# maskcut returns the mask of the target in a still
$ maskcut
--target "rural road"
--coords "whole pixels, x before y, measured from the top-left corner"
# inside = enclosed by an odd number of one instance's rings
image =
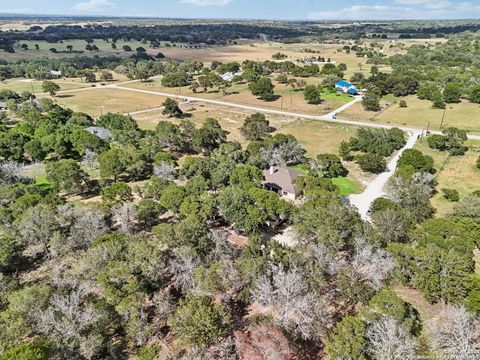
[[[387,165],[387,171],[376,176],[367,186],[363,193],[351,195],[349,198],[351,205],[357,208],[361,216],[365,220],[370,221],[368,211],[373,201],[379,197],[385,196],[384,188],[388,181],[395,173],[398,161],[403,152],[408,149],[413,148],[419,136],[424,135],[424,130],[414,128],[397,126],[389,124],[375,123],[352,120],[337,119],[337,115],[358,102],[362,100],[362,96],[356,96],[354,100],[325,115],[312,115],[297,113],[254,106],[239,104],[231,102],[189,96],[185,96],[168,93],[125,87],[121,85],[138,82],[138,79],[99,87],[84,88],[62,91],[62,93],[99,89],[106,88],[111,88],[178,99],[188,102],[201,102],[209,104],[241,109],[270,114],[292,117],[302,119],[322,121],[355,126],[390,129],[391,128],[398,128],[408,133],[409,137],[406,144]],[[468,138],[474,140],[480,140],[480,136],[468,134]],[[154,111],[156,109],[148,109],[137,112],[137,114],[150,111]],[[441,131],[429,131],[433,134],[441,134]]]
[[[405,146],[401,149],[387,165],[387,171],[376,176],[367,186],[363,193],[349,196],[350,204],[357,208],[362,218],[363,219],[369,221],[370,219],[368,212],[372,203],[376,198],[385,196],[386,194],[384,190],[385,186],[390,178],[393,176],[396,170],[399,159],[405,150],[413,148],[418,138],[422,133],[421,129],[413,132],[408,132],[409,136]]]
[[[105,86],[100,88],[114,88],[122,90],[142,93],[178,99],[187,102],[201,102],[209,104],[259,112],[269,114],[285,116],[309,120],[314,120],[356,126],[390,129],[393,128],[398,128],[406,132],[422,132],[422,130],[415,128],[398,126],[390,124],[375,123],[358,120],[353,120],[337,119],[336,115],[358,102],[362,100],[362,96],[357,96],[354,100],[325,115],[312,115],[265,108],[256,106],[246,105],[225,101],[173,94],[169,93],[125,87],[120,84],[114,84]],[[469,134],[467,138],[474,140],[480,140],[480,135],[473,135]],[[87,90],[83,89],[66,90],[69,92]],[[429,131],[433,134],[441,134],[441,131]],[[92,90],[97,88],[88,88]]]

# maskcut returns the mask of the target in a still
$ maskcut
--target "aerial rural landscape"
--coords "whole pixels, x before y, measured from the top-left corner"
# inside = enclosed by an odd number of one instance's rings
[[[101,0],[37,2],[20,0],[0,13],[0,360],[95,359],[155,360],[422,360],[480,360],[480,19],[480,5],[468,3],[399,0],[355,3],[343,9],[332,3],[320,11],[309,1],[284,1],[280,10],[269,0],[255,6],[248,0],[168,0],[161,4],[141,0],[134,8],[122,1]]]

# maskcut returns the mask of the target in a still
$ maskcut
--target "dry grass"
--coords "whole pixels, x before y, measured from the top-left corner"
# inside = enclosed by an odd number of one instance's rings
[[[100,88],[63,94],[61,94],[54,98],[57,103],[70,108],[75,111],[84,112],[92,116],[98,116],[102,113],[112,112],[121,113],[129,113],[141,110],[160,107],[166,98],[159,96],[139,93],[110,88],[104,89]]]
[[[268,108],[278,110],[282,110],[315,115],[322,115],[328,113],[353,99],[349,95],[326,93],[321,94],[325,101],[319,105],[311,105],[306,102],[302,91],[293,91],[290,87],[274,82],[275,86],[275,94],[279,96],[276,100],[270,101],[264,101],[253,96],[249,90],[247,84],[234,84],[227,91],[227,96],[217,90],[210,90],[205,93],[202,91],[193,92],[188,86],[179,88],[169,88],[161,86],[161,79],[157,78],[149,82],[137,82],[124,85],[124,87],[132,88],[171,94],[218,100],[240,104]],[[321,79],[313,78],[308,81],[314,84],[319,84]]]
[[[439,130],[442,123],[442,119],[445,114],[442,128],[453,127],[461,128],[476,133],[480,133],[480,121],[479,117],[480,111],[480,105],[467,102],[463,102],[458,104],[448,104],[446,111],[439,109],[433,109],[430,101],[418,99],[416,96],[410,96],[405,98],[408,104],[408,108],[400,108],[398,104],[399,99],[394,100],[385,109],[378,113],[365,111],[360,103],[356,104],[343,112],[338,116],[342,118],[366,121],[371,121],[402,126],[407,126],[425,129],[429,126],[433,130]],[[381,104],[385,106],[386,101]]]
[[[305,148],[309,156],[315,156],[321,153],[337,153],[341,141],[347,140],[355,134],[357,127],[351,126],[335,125],[320,121],[296,120],[290,117],[285,117],[274,115],[267,115],[267,118],[278,133],[291,134],[295,136]],[[243,125],[244,120],[251,112],[219,106],[212,106],[208,104],[195,103],[182,105],[182,109],[192,115],[191,120],[199,127],[207,118],[212,117],[217,119],[222,127],[230,133],[228,139],[232,141],[237,141],[246,144],[238,129]],[[167,120],[178,123],[179,120],[165,117],[161,114],[161,110],[157,110],[133,116],[141,128],[148,129],[154,129],[157,123],[161,120]]]
[[[14,91],[18,93],[25,91],[29,91],[38,94],[43,92],[42,85],[42,81],[33,80],[27,79],[11,79],[0,82],[0,89],[9,89]],[[65,79],[60,79],[54,80],[61,88],[61,90],[66,90],[75,89],[88,86],[87,84],[81,83],[79,79],[72,79],[69,78]]]
[[[480,142],[469,140],[467,143],[470,149],[464,156],[449,157],[447,153],[430,149],[425,140],[421,140],[416,144],[415,148],[434,158],[436,168],[438,169],[437,178],[438,183],[437,188],[438,193],[432,198],[432,204],[437,210],[437,216],[445,216],[453,210],[454,203],[448,201],[443,197],[442,188],[454,189],[458,190],[461,198],[471,193],[476,190],[480,190],[480,170],[476,167],[475,163],[480,154]]]
[[[272,55],[278,52],[281,52],[289,57],[285,60],[294,61],[301,58],[312,56],[329,58],[337,63],[345,63],[347,66],[346,77],[348,78],[355,72],[369,72],[371,67],[367,62],[367,58],[359,58],[353,52],[348,54],[340,49],[344,46],[340,44],[312,44],[308,43],[290,44],[285,44],[274,42],[269,42],[265,43],[260,43],[209,48],[207,49],[185,49],[177,47],[171,47],[161,48],[160,51],[169,58],[180,60],[199,60],[205,63],[210,63],[215,60],[225,62],[231,62],[236,61],[240,63],[247,59],[258,61],[272,60]],[[319,52],[314,54],[303,52],[304,48],[308,48]],[[388,70],[388,66],[380,66],[382,71]],[[151,51],[154,54],[159,51]]]
[[[399,297],[409,304],[419,312],[420,317],[422,321],[428,321],[437,318],[441,312],[445,309],[446,305],[442,302],[431,304],[426,300],[420,291],[406,287],[402,285],[396,285],[393,289]]]

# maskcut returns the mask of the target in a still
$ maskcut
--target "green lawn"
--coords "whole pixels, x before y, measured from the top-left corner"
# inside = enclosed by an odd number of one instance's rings
[[[348,195],[360,192],[362,188],[361,184],[355,180],[348,177],[339,177],[331,179],[334,184],[338,187],[342,196],[348,196]],[[308,175],[309,172],[308,165],[304,164],[300,164],[289,167],[299,172],[304,175]]]
[[[340,194],[343,196],[348,196],[348,195],[360,192],[362,187],[361,186],[358,182],[350,178],[346,177],[338,177],[338,178],[331,179],[333,183],[338,186],[340,190]]]

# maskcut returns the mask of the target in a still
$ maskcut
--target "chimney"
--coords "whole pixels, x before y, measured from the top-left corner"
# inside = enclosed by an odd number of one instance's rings
[[[269,173],[271,175],[273,175],[275,172],[275,167],[274,166],[270,166]]]

